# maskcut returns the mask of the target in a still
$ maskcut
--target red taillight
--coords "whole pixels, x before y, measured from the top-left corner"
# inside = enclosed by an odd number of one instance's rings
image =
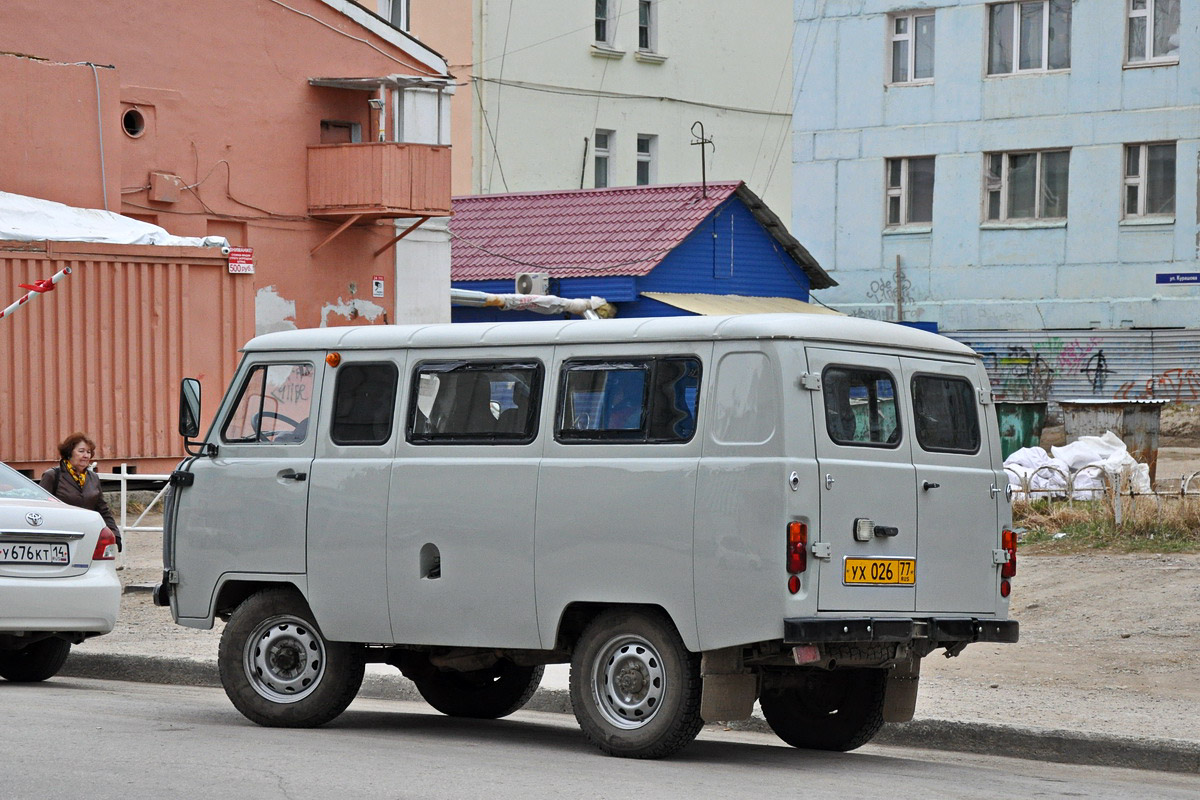
[[[794,575],[805,571],[807,566],[808,527],[805,523],[794,521],[787,524],[787,549],[786,553],[787,571]]]
[[[115,560],[118,548],[115,535],[108,528],[104,528],[99,537],[92,556],[92,561],[107,560]]]
[[[1015,576],[1017,568],[1017,533],[1009,529],[1004,529],[1002,533],[1002,548],[1007,554],[1007,561],[1001,566],[1001,578],[1007,579]]]

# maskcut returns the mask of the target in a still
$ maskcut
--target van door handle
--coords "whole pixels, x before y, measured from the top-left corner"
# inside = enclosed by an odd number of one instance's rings
[[[873,532],[876,537],[894,537],[899,535],[899,528],[892,526],[874,526]]]
[[[935,482],[925,481],[923,483],[923,490],[928,491],[932,489],[940,488],[940,484]]]
[[[283,480],[289,480],[299,482],[305,481],[307,476],[305,472],[296,472],[290,469],[278,473],[278,477]]]

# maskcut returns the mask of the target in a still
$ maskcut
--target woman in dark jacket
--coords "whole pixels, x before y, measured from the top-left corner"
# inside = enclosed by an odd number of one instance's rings
[[[115,535],[119,551],[123,548],[122,537],[109,507],[104,499],[100,480],[96,474],[88,469],[95,454],[95,444],[85,433],[76,432],[69,435],[58,447],[61,460],[59,465],[44,472],[40,480],[41,486],[62,501],[74,506],[96,511],[100,514],[109,530]]]

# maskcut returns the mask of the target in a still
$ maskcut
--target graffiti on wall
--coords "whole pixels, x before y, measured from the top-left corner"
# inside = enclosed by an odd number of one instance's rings
[[[998,400],[1059,400],[1085,397],[1108,398],[1119,400],[1159,399],[1171,402],[1200,403],[1200,365],[1196,349],[1165,343],[1156,344],[1152,335],[1136,338],[1106,338],[1086,335],[1075,336],[1052,336],[1030,342],[992,341],[960,339],[982,356]]]
[[[1173,368],[1157,373],[1145,381],[1127,381],[1121,384],[1115,395],[1119,399],[1164,399],[1172,402],[1189,403],[1200,402],[1200,370],[1193,369]]]
[[[982,355],[997,397],[1003,399],[1042,400],[1051,397],[1056,383],[1066,378],[1085,376],[1094,394],[1103,394],[1113,372],[1109,367],[1098,338],[1080,339],[1067,339],[1054,337],[1028,345],[1020,344],[998,345],[987,343],[964,342]]]

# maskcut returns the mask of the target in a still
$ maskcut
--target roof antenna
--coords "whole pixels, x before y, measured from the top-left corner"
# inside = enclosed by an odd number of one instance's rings
[[[704,128],[702,121],[695,121],[690,129],[694,140],[690,142],[690,145],[701,145],[702,190],[702,194],[705,199],[707,196],[706,165],[704,147],[706,145],[710,145],[715,153],[715,145],[711,137],[705,139]],[[700,132],[697,134],[697,126]]]

